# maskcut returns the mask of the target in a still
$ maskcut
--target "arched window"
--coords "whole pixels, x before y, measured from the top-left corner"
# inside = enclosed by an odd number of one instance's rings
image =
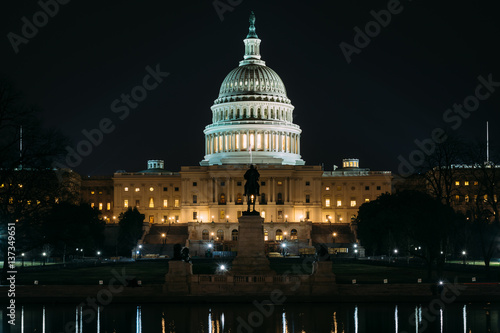
[[[268,241],[269,239],[268,235],[268,231],[266,230],[264,230],[264,241]]]
[[[283,240],[283,233],[281,229],[277,229],[276,231],[276,235],[275,239],[276,241],[280,241]]]
[[[209,231],[206,229],[205,228],[202,232],[202,240],[209,240]]]
[[[237,241],[238,239],[238,231],[239,230],[236,229],[232,230],[232,239],[233,241]]]
[[[291,240],[295,240],[299,237],[297,235],[297,231],[296,229],[292,229],[290,234],[290,238]]]
[[[261,193],[260,198],[260,204],[263,205],[267,204],[266,196],[265,193]]]
[[[193,203],[197,203],[197,195],[193,195]]]
[[[221,193],[219,197],[219,205],[225,205],[226,203],[226,198],[224,193]]]
[[[236,204],[243,204],[242,194],[240,193],[238,193],[237,196],[236,200]]]
[[[283,204],[283,196],[281,192],[277,194],[277,199],[276,203],[279,204]]]
[[[217,240],[220,241],[224,241],[224,231],[222,229],[218,229],[220,230],[217,230]]]

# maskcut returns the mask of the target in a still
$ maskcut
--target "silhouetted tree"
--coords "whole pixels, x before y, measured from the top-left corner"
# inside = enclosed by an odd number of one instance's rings
[[[119,255],[125,256],[129,256],[132,250],[137,244],[143,233],[143,223],[146,215],[140,213],[136,207],[133,208],[129,207],[127,211],[119,215],[119,223],[118,246],[118,251]]]

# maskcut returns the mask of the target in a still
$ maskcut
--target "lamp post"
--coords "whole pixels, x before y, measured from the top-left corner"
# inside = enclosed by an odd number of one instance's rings
[[[398,254],[398,250],[396,249],[394,249],[394,254],[396,259],[395,259],[397,262]]]
[[[462,251],[463,261],[463,265],[466,265],[466,256],[467,254],[465,250]]]
[[[229,215],[226,215],[226,222],[230,222],[227,220],[229,219]]]
[[[46,264],[45,259],[47,254],[45,253],[47,252],[43,252],[42,254],[43,266],[45,266],[45,262]]]
[[[162,240],[162,244],[165,245],[166,241],[166,234],[164,233],[161,234]]]
[[[337,234],[338,233],[334,232],[332,234],[333,245],[334,244],[336,243],[336,238]]]
[[[285,222],[289,222],[287,221],[288,215],[285,215]]]
[[[21,255],[22,263],[22,267],[24,267],[24,261],[25,253],[22,253]]]

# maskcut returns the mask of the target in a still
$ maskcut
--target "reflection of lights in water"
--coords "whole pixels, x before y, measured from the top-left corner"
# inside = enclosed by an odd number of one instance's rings
[[[463,319],[464,333],[466,333],[467,329],[466,316],[466,305],[464,305],[463,308]]]
[[[358,308],[359,307],[355,306],[354,317],[354,321],[355,333],[358,333]]]
[[[21,309],[21,333],[24,333],[24,306],[22,306]]]
[[[136,333],[142,333],[142,311],[141,306],[137,306],[136,317]]]
[[[418,329],[419,317],[418,307],[416,305],[415,307],[415,325],[416,333],[418,333]]]
[[[100,319],[101,311],[102,307],[100,306],[98,306],[97,311],[97,333],[100,333]]]
[[[334,329],[333,333],[337,333],[337,323],[336,312],[334,312],[333,315],[333,319]]]
[[[221,315],[221,331],[224,332],[225,321],[225,317],[223,312]]]
[[[398,333],[399,329],[398,331],[398,307],[396,304],[395,309],[394,317],[395,323],[395,332]]]
[[[286,315],[284,311],[282,314],[282,321],[283,333],[288,333],[288,328],[287,326]]]
[[[213,332],[212,321],[212,317],[211,308],[209,309],[208,320],[208,332],[211,333]]]
[[[45,318],[46,320],[45,311],[45,306],[43,306],[42,309],[42,332],[45,333],[45,329],[46,323]]]
[[[165,314],[166,313],[162,312],[162,333],[165,333]]]
[[[78,333],[79,331],[79,309],[77,305],[76,309],[75,324],[75,332]]]
[[[444,309],[440,308],[440,332],[443,333],[443,310]]]

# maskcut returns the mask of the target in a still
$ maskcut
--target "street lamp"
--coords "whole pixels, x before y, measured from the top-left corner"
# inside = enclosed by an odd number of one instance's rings
[[[336,241],[336,238],[337,234],[338,233],[334,232],[332,234],[333,243],[337,242]]]
[[[24,261],[25,253],[22,253],[21,255],[22,263],[22,267],[24,267]]]
[[[463,264],[466,265],[466,256],[467,254],[465,250],[462,251],[463,260]]]
[[[161,234],[162,240],[162,244],[165,245],[166,241],[166,234],[164,233]]]
[[[286,242],[286,237],[287,233],[285,230],[284,235],[284,239]]]
[[[229,219],[229,215],[226,215],[227,222],[229,222],[228,219]]]
[[[47,254],[45,253],[47,252],[43,252],[42,254],[43,258],[43,266],[45,266],[45,259]]]
[[[286,249],[287,245],[286,242],[284,242],[281,244],[282,248],[283,256],[286,257]]]
[[[288,215],[285,215],[285,222],[287,222]]]

